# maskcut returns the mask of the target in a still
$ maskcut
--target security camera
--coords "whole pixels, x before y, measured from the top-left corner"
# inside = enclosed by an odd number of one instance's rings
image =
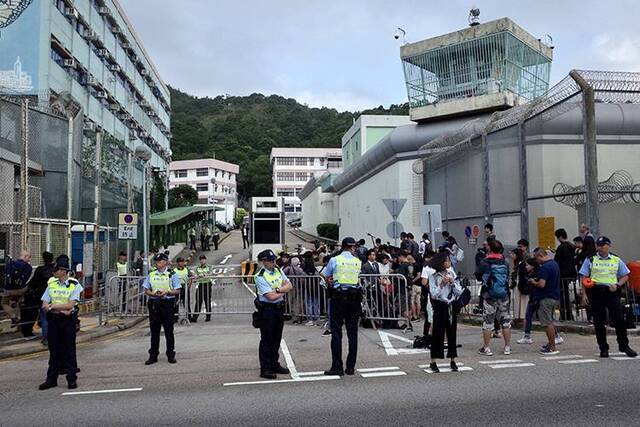
[[[400,37],[400,35],[398,31],[396,31],[394,35],[394,37],[397,41]]]
[[[403,44],[406,44],[406,34],[405,30],[399,27],[395,30],[394,37],[396,40],[400,39],[401,36],[403,40]]]

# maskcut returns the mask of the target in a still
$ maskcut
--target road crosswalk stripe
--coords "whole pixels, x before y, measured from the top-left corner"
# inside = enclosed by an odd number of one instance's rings
[[[619,356],[611,357],[611,359],[616,360],[640,360],[640,358],[638,357],[632,358],[625,355],[626,356]]]
[[[361,373],[361,376],[364,378],[385,377],[396,376],[402,376],[406,375],[406,372],[402,371],[382,371],[384,372],[379,372]]]
[[[378,367],[376,368],[367,368],[357,369],[358,372],[363,373],[371,372],[386,371],[393,371],[401,369],[398,367]]]
[[[479,361],[480,364],[494,364],[509,363],[522,362],[522,360],[518,359],[494,359],[496,360],[491,360]]]
[[[557,360],[572,359],[581,358],[584,356],[578,355],[558,355],[556,356],[550,356],[542,357],[542,359],[550,361],[551,360]]]
[[[509,368],[517,368],[535,366],[535,364],[534,363],[530,363],[524,362],[526,363],[506,363],[494,365],[487,365],[490,367],[494,369]]]
[[[599,361],[595,359],[575,359],[573,360],[562,360],[557,363],[564,364],[573,364],[592,363],[596,363]]]
[[[439,368],[448,367],[451,365],[448,363],[438,363],[437,365]],[[423,365],[418,365],[419,368],[424,369],[429,368],[430,365],[429,364],[425,364]],[[456,362],[456,363],[459,367],[464,366],[465,366],[465,364],[460,362]]]
[[[450,367],[448,366],[439,367],[440,374],[441,373],[451,373],[452,371]],[[459,366],[458,369],[459,372],[464,371],[471,371],[474,369],[473,368],[466,366]],[[429,369],[423,369],[423,371],[430,374],[434,373],[431,369],[427,368]]]

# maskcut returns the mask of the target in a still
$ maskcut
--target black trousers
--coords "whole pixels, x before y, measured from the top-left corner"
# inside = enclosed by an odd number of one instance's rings
[[[457,317],[453,312],[450,305],[444,302],[431,299],[433,310],[433,325],[432,338],[430,350],[432,359],[444,359],[444,338],[446,333],[448,345],[446,358],[457,358]]]
[[[571,308],[570,292],[569,285],[572,279],[570,278],[561,278],[561,282],[560,291],[561,295],[560,302],[560,320],[564,321],[569,320],[569,321],[573,320],[572,307]]]
[[[243,245],[243,249],[246,249],[249,244],[248,240],[248,236],[244,236],[242,237]],[[216,248],[217,250],[217,245]]]
[[[283,305],[279,304],[263,304],[264,307],[261,312],[261,322],[260,331],[261,337],[259,345],[259,354],[260,368],[261,372],[273,370],[279,365],[279,349],[283,331],[284,323]]]
[[[611,321],[613,321],[616,332],[618,346],[621,351],[627,348],[629,344],[622,306],[620,305],[621,292],[619,289],[615,292],[610,292],[608,288],[604,286],[598,286],[586,290],[592,309],[594,323],[597,341],[600,350],[608,350],[609,346],[606,338],[607,312]]]
[[[69,383],[77,380],[76,337],[76,316],[70,316],[48,312],[47,316],[48,324],[48,345],[50,354],[47,375],[47,382],[53,383],[57,383],[58,374],[60,370],[66,371],[66,378]]]
[[[191,236],[189,237],[190,243],[190,250],[196,250],[196,238],[195,236]]]
[[[20,327],[23,337],[33,336],[33,328],[36,321],[38,317],[39,310],[42,304],[39,299],[31,296],[25,296],[23,303],[20,310],[20,319],[21,323]]]
[[[196,322],[199,316],[199,312],[201,311],[203,302],[205,303],[205,307],[206,319],[210,321],[212,309],[212,287],[211,283],[200,283],[196,292],[196,300],[194,309],[194,313],[191,317],[191,322]]]
[[[122,297],[121,307],[121,311],[122,313],[126,313],[127,307],[127,298],[128,286],[127,279],[119,279],[120,290]]]
[[[346,369],[354,369],[356,364],[358,343],[358,321],[361,314],[361,302],[358,300],[349,299],[334,295],[330,298],[329,311],[331,338],[332,370],[343,370],[342,349],[342,326],[345,325],[348,339],[348,352],[346,362]]]
[[[219,237],[218,235],[214,235],[213,237],[214,249],[215,250],[217,251],[219,246]]]
[[[156,299],[154,300],[149,300],[148,306],[151,337],[151,346],[149,350],[150,356],[157,357],[159,353],[160,333],[162,327],[164,330],[166,345],[166,356],[175,356],[174,323],[174,309],[175,303],[174,299]]]

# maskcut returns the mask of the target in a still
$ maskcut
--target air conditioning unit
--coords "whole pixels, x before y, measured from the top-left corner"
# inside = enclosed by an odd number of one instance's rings
[[[94,87],[99,85],[99,83],[97,79],[93,76],[88,76],[86,79],[86,85]]]
[[[84,38],[89,41],[94,41],[98,39],[96,32],[90,29],[85,29],[84,34]]]
[[[133,49],[132,48],[130,43],[129,43],[122,43],[122,49],[127,50]]]
[[[115,35],[120,34],[120,28],[116,26],[112,26],[111,28],[111,32]]]
[[[130,130],[129,139],[131,141],[133,141],[137,139],[138,137],[137,131],[135,130]]]
[[[96,128],[96,124],[92,122],[84,122],[83,126],[83,130],[89,132],[95,132]]]
[[[98,57],[104,57],[108,55],[109,53],[107,49],[98,49],[96,53]]]
[[[111,103],[110,105],[109,103],[108,109],[113,112],[121,110],[119,105],[115,103]]]
[[[140,104],[140,107],[144,109],[148,109],[150,108],[150,104],[146,101],[142,101]]]
[[[103,91],[97,91],[96,93],[96,97],[99,99],[106,99],[107,97],[106,93]]]
[[[121,67],[120,66],[116,64],[111,64],[113,65],[109,65],[108,67],[110,71],[118,73],[121,71]]]
[[[69,68],[74,68],[76,67],[76,63],[75,59],[64,59],[63,63],[64,67]]]
[[[142,131],[139,136],[142,138],[147,138],[151,135],[146,131]]]
[[[148,70],[144,69],[142,69],[141,68],[140,73],[143,76],[147,76],[149,74]]]
[[[77,19],[79,18],[79,14],[77,10],[71,7],[67,7],[66,9],[65,7],[65,13],[64,13],[66,17],[71,18]]]
[[[105,6],[101,6],[98,11],[100,15],[107,16],[111,17],[111,12],[109,8]]]

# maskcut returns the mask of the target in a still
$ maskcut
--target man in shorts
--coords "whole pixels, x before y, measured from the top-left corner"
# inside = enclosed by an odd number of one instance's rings
[[[548,341],[549,342],[541,347],[540,353],[544,355],[554,355],[559,353],[556,349],[556,332],[553,320],[554,309],[559,305],[560,299],[560,269],[558,265],[545,249],[538,248],[534,251],[534,255],[539,264],[538,279],[529,279],[529,283],[534,287],[530,297],[535,305],[535,312],[540,323],[545,329]]]

